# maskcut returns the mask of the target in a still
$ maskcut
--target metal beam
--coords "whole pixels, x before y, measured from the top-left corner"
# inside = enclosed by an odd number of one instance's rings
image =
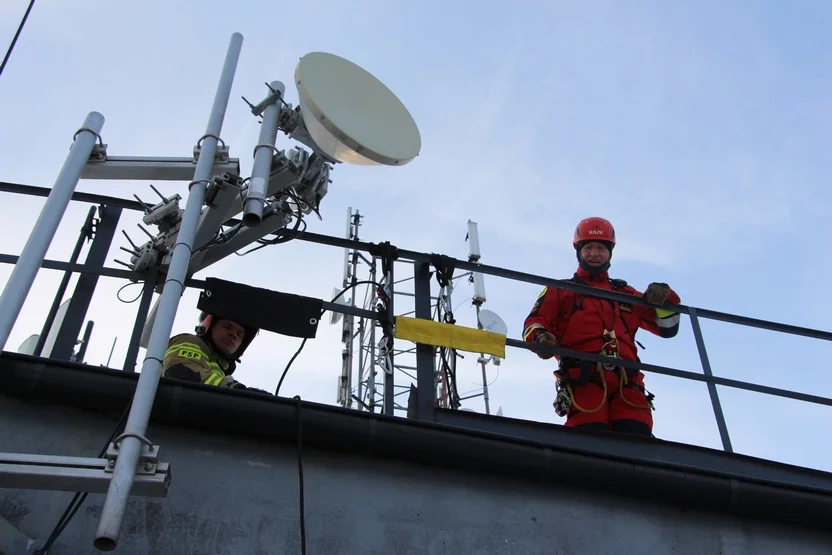
[[[194,253],[189,268],[189,275],[196,273],[256,241],[283,228],[287,222],[286,213],[267,213],[256,227],[241,227],[235,235],[226,242],[215,246],[207,250]],[[295,183],[297,178],[290,165],[281,157],[282,162],[277,167],[273,167],[268,186],[267,195],[273,195]],[[224,213],[222,207],[218,206],[215,217],[218,222],[231,223],[230,217],[240,212],[243,207],[238,194],[224,205]],[[202,218],[198,232],[199,246],[203,246],[216,230],[216,226],[210,236],[206,240],[206,231],[214,222],[209,221],[209,211]]]
[[[191,182],[198,162],[194,158],[162,157],[134,157],[108,156],[104,162],[92,161],[85,166],[81,175],[81,179],[100,180],[170,181]],[[230,158],[224,162],[216,162],[210,171],[211,175],[217,175],[228,172],[239,175],[240,170],[239,158]]]
[[[647,305],[646,301],[624,294],[590,287],[574,283],[506,269],[500,267],[471,263],[464,260],[449,258],[457,269],[500,277],[507,279],[555,287],[606,299],[628,302],[635,304]],[[695,307],[699,317],[783,333],[832,341],[832,332],[786,324]],[[306,231],[294,239],[314,243],[369,252],[377,247],[375,243],[349,240]],[[114,206],[120,206],[135,210],[142,210],[138,203],[124,199],[76,192],[71,199],[78,201],[104,203]],[[47,196],[50,189],[0,182],[0,192],[8,191],[39,196]],[[399,249],[397,254],[400,260],[421,261],[430,261],[431,254]],[[666,304],[666,308],[687,314],[689,306]],[[280,230],[273,233],[277,236],[287,235],[291,232]],[[212,258],[213,263],[233,251],[223,255]],[[225,223],[237,223],[232,218]]]
[[[433,420],[433,414],[436,407],[435,363],[435,348],[428,344],[417,343],[416,350],[417,390],[416,417],[421,420]],[[415,312],[415,317],[430,320],[432,319],[431,312],[430,279],[431,275],[430,264],[426,262],[413,262],[414,274]]]
[[[112,473],[107,470],[109,462],[106,458],[93,458],[7,453],[0,453],[0,488],[28,489],[96,493],[107,493]],[[151,497],[166,497],[171,478],[169,463],[156,463],[154,471],[136,474],[130,494]]]
[[[543,351],[560,355],[562,357],[576,358],[609,364],[615,364],[623,367],[706,383],[712,383],[745,390],[822,405],[832,406],[832,399],[815,395],[797,392],[715,376],[661,366],[636,362],[624,359],[607,357],[595,354],[557,347],[552,348],[544,347],[521,340],[507,339],[505,345],[537,352]]]
[[[600,298],[652,307],[643,299],[635,296],[597,288],[576,283],[494,266],[486,265],[448,257],[448,261],[457,269],[485,274],[512,280],[558,288]],[[773,331],[832,341],[832,332],[747,317],[695,307],[699,316],[710,319]],[[347,241],[338,237],[324,235],[306,231],[295,239],[297,240],[345,248],[351,248],[370,253],[379,247],[375,243],[356,241]],[[430,262],[433,254],[403,249],[397,249],[398,260],[405,260]],[[688,305],[666,303],[663,307],[669,310],[688,314]],[[278,231],[274,235],[281,236],[288,232]]]
[[[34,356],[41,356],[44,345],[53,325],[56,316],[72,275],[72,271],[66,271],[63,276],[45,321],[40,335],[33,353]],[[96,207],[92,206],[89,211],[81,230],[69,262],[73,264],[77,263],[81,251],[85,242],[91,239],[93,234],[93,224],[96,211]]]
[[[49,357],[61,360],[70,360],[81,331],[99,276],[93,272],[80,275],[52,351]],[[95,228],[93,240],[86,258],[85,264],[94,267],[103,267],[115,234],[122,209],[105,205],[99,208],[99,220]]]
[[[71,199],[73,201],[90,203],[98,205],[105,204],[109,206],[113,206],[135,211],[144,211],[144,208],[137,201],[89,193],[79,192],[73,192]],[[6,192],[31,196],[48,197],[51,190],[50,188],[40,187],[0,181],[0,192]]]
[[[733,452],[729,434],[716,387],[713,381],[709,381],[707,385],[721,440],[725,451],[729,452]],[[713,377],[712,371],[704,342],[704,340],[696,310],[693,308],[689,308],[689,315],[704,374],[708,377]]]
[[[384,358],[385,360],[383,384],[382,414],[394,416],[395,412],[395,362],[393,346],[395,342],[394,336],[394,332],[391,328],[388,348],[388,352]],[[392,260],[389,262],[387,275],[385,276],[389,297],[387,303],[387,312],[386,317],[392,329],[395,320],[394,303],[395,294],[394,291],[394,264]]]

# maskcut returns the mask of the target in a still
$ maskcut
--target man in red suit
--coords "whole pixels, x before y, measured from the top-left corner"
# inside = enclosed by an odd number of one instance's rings
[[[650,283],[642,296],[652,307],[602,299],[551,287],[544,288],[524,323],[524,340],[535,343],[638,361],[635,334],[639,327],[663,338],[673,338],[678,332],[680,315],[660,307],[666,302],[677,304],[681,299],[666,283]],[[652,436],[652,395],[645,390],[643,373],[637,370],[558,356],[559,368],[555,371],[558,393],[554,404],[557,414],[567,417],[565,426],[579,426],[648,436]],[[608,274],[612,252],[616,243],[614,227],[607,219],[592,217],[583,220],[576,226],[573,241],[579,266],[571,281],[599,288],[638,296],[642,294],[622,280],[610,278]],[[546,360],[552,355],[538,354]]]

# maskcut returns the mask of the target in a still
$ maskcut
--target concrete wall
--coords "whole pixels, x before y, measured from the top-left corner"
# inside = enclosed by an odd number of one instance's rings
[[[323,452],[304,449],[304,464],[307,546],[309,555],[484,555],[488,554],[529,555],[603,554],[744,555],[829,553],[832,535],[788,526],[742,520],[724,515],[698,514],[656,506],[631,504],[628,500],[485,476],[450,473],[446,470],[353,455],[335,457]],[[173,481],[168,498],[132,498],[116,552],[134,555],[240,554],[251,555],[299,554],[298,477],[296,451],[291,446],[231,437],[214,437],[207,432],[153,426],[148,437],[161,447],[160,460],[171,463]],[[34,407],[0,395],[0,451],[83,456],[96,456],[114,427],[116,421],[72,408]],[[65,492],[0,490],[0,516],[28,537],[46,539],[73,495]],[[91,495],[52,548],[49,555],[80,555],[98,553],[92,546],[103,495]]]

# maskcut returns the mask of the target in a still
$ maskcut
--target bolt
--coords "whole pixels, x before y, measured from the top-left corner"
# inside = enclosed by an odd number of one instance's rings
[[[145,467],[144,467],[146,471],[151,471],[153,467],[152,463],[148,462],[146,464],[145,462]]]
[[[115,465],[115,461],[113,460],[109,460],[108,462],[108,466],[109,468],[113,468]]]

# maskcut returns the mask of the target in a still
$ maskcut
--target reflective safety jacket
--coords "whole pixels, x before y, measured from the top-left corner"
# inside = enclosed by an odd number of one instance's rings
[[[235,388],[245,388],[242,384],[226,374],[234,371],[229,369],[232,363],[219,356],[213,348],[199,336],[184,333],[175,336],[170,340],[163,364],[162,371],[162,376],[211,385]]]
[[[523,340],[533,342],[540,333],[547,331],[553,334],[559,347],[597,354],[604,346],[604,330],[615,331],[618,344],[618,356],[627,360],[637,360],[635,337],[638,327],[664,338],[674,337],[678,331],[680,315],[667,310],[587,296],[581,293],[546,287],[541,293],[524,323]],[[572,281],[599,288],[637,296],[643,294],[621,280],[610,279],[607,271],[594,276],[579,267]],[[666,302],[680,304],[679,296],[671,289]]]

